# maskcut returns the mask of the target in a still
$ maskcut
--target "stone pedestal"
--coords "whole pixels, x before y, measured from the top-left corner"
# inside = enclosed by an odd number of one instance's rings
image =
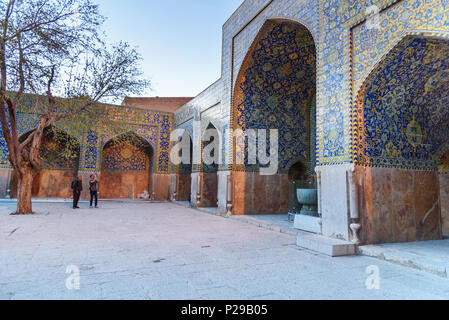
[[[352,242],[335,239],[330,238],[317,235],[306,235],[302,234],[297,237],[297,245],[300,247],[317,252],[333,257],[355,255],[357,252],[357,246]]]
[[[300,211],[300,215],[304,215],[316,217],[318,216],[318,211],[317,204],[318,200],[317,195],[317,189],[296,189],[296,194],[298,201],[298,203],[303,206],[302,207]]]
[[[351,165],[320,166],[316,168],[316,171],[320,173],[321,179],[319,190],[319,208],[321,209],[322,219],[322,235],[329,237],[344,240],[350,240],[350,233],[349,229],[350,221],[350,213],[348,200],[350,191],[347,181],[347,172],[351,169]]]
[[[309,216],[300,214],[296,214],[295,216],[294,223],[294,228],[300,230],[306,231],[318,234],[321,234],[321,226],[322,222],[320,217]]]

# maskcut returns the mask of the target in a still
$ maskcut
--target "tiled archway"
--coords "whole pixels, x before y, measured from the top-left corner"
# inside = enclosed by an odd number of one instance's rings
[[[441,196],[445,193],[444,184],[439,182],[446,179],[441,170],[441,155],[448,143],[449,113],[448,105],[449,83],[449,44],[448,40],[418,36],[408,36],[392,49],[367,78],[358,96],[356,109],[357,123],[353,141],[355,160],[358,165],[359,183],[362,187],[361,208],[363,219],[363,240],[368,243],[402,242],[420,240],[440,239],[442,234],[442,205]]]
[[[314,179],[316,131],[315,127],[316,111],[316,47],[311,32],[304,26],[295,22],[283,20],[270,20],[265,23],[246,56],[236,82],[233,105],[233,128],[244,131],[277,129],[279,133],[279,165],[275,175],[263,176],[259,174],[259,165],[250,164],[248,160],[248,145],[245,143],[245,150],[234,140],[234,214],[258,214],[287,213],[289,196],[288,173],[290,166],[299,160],[305,164],[310,178]],[[245,164],[237,164],[236,158],[238,153],[243,151],[245,155]]]

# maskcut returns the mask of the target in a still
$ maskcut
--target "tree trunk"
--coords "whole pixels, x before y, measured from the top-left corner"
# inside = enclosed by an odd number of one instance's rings
[[[33,214],[32,207],[32,188],[34,176],[32,169],[25,169],[23,172],[19,174],[18,189],[18,195],[17,212],[14,214]]]

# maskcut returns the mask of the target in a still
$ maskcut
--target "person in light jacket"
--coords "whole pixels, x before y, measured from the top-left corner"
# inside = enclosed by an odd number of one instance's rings
[[[89,185],[90,195],[90,206],[92,209],[94,198],[95,200],[95,208],[98,208],[98,181],[95,175],[93,173],[90,177]]]

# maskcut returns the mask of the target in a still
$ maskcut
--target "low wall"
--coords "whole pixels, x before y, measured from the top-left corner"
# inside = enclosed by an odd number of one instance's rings
[[[439,177],[437,172],[387,168],[375,168],[357,167],[357,173],[359,189],[360,212],[362,220],[361,238],[364,243],[369,244],[404,242],[442,239],[441,225]]]
[[[101,174],[99,195],[103,199],[118,199],[122,198],[129,199],[133,199],[133,184],[134,186],[134,197],[137,198],[137,195],[142,194],[145,190],[149,193],[149,173],[146,171],[103,171]]]
[[[265,176],[261,175],[257,172],[233,172],[234,190],[233,194],[234,202],[233,215],[275,214],[288,214],[288,198],[289,194],[288,185],[288,174],[280,174]]]
[[[177,174],[177,201],[190,201],[191,193],[191,174],[189,173],[179,173],[181,174]]]
[[[41,170],[38,175],[34,179],[32,189],[32,196],[35,198],[61,198],[65,199],[72,198],[72,193],[71,184],[76,176],[75,172],[67,170]],[[11,198],[17,198],[18,186],[18,176],[13,172],[11,176]]]
[[[218,197],[218,173],[200,173],[201,177],[201,200],[200,207],[217,207]]]
[[[159,201],[169,201],[170,183],[170,175],[168,174],[153,174],[152,177],[153,182],[152,183],[154,190],[150,190],[150,193],[154,191],[155,196],[154,200]]]
[[[39,174],[35,179],[39,179],[34,184],[38,190],[37,195],[33,195],[39,198],[71,198],[73,193],[71,188],[71,184],[75,177],[76,173],[72,171],[43,170],[41,170]]]

